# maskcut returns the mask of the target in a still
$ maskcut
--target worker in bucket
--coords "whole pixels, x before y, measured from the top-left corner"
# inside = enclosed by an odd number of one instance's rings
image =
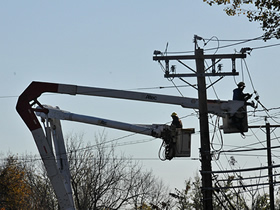
[[[171,127],[178,128],[182,128],[182,126],[183,128],[182,123],[178,116],[176,112],[173,112],[171,115],[171,116],[173,120],[171,124]]]
[[[233,100],[244,101],[244,105],[249,105],[255,108],[253,100],[251,103],[247,102],[252,96],[252,94],[247,93],[243,93],[243,91],[245,87],[245,83],[244,82],[240,82],[236,85],[239,87],[233,90]],[[239,130],[242,136],[246,136],[244,134],[244,127],[243,122],[246,116],[246,109],[243,108],[245,107],[242,107],[231,117],[233,125]]]
[[[247,103],[247,102],[252,96],[252,94],[247,93],[243,93],[243,91],[245,87],[245,83],[244,82],[240,82],[237,84],[238,88],[234,89],[233,92],[233,100],[237,100],[246,102],[246,105],[250,105],[254,107],[254,104],[252,103]]]
[[[171,114],[172,120],[173,118],[170,128],[170,138],[165,140],[166,146],[165,154],[166,158],[166,159],[170,160],[174,157],[176,146],[176,140],[177,132],[177,128],[182,128],[182,123],[178,116],[176,112],[174,112]]]

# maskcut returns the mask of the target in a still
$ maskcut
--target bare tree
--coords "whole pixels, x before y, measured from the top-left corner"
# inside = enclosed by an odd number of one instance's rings
[[[145,205],[149,209],[171,209],[168,189],[161,180],[158,180],[152,173],[152,171],[144,171],[139,163],[134,161],[130,158],[125,157],[123,154],[117,155],[115,152],[114,145],[109,145],[105,143],[106,138],[104,135],[96,136],[94,144],[89,143],[85,144],[83,141],[83,135],[71,135],[66,139],[67,152],[70,168],[72,188],[76,209],[91,209],[95,210],[108,209],[142,209]],[[23,168],[24,170],[26,187],[29,189],[28,194],[28,202],[25,206],[31,209],[51,209],[55,210],[59,209],[58,203],[56,197],[42,161],[38,156],[25,155],[11,165],[15,168]]]
[[[95,146],[89,143],[85,145],[82,140],[82,136],[71,136],[67,138],[67,146],[71,175],[71,179],[74,197],[75,202],[77,209],[99,209],[103,208],[110,209],[119,209],[126,206],[127,208],[131,207],[135,209],[143,204],[155,205],[160,205],[168,202],[168,188],[160,181],[159,181],[153,176],[151,171],[143,171],[142,168],[138,162],[134,162],[129,158],[125,157],[123,154],[119,155],[115,155],[114,145],[107,146],[105,142],[106,138],[103,134],[95,138]]]

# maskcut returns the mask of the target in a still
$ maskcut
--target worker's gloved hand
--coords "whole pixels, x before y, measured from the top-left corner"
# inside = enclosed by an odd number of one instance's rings
[[[250,99],[251,98],[253,94],[248,94],[248,99]]]
[[[259,100],[259,96],[256,96],[255,99],[257,102]]]

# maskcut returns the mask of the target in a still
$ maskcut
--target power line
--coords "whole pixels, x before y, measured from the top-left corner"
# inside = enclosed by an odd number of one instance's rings
[[[174,86],[165,86],[149,87],[133,88],[126,89],[122,89],[122,91],[126,91],[139,90],[149,90],[164,89],[179,88],[179,87],[182,88],[194,86],[196,85],[180,85],[176,86],[172,85]],[[0,99],[14,98],[18,98],[20,96],[16,95],[12,95],[8,96],[2,95],[4,96],[0,96]],[[41,95],[44,96],[59,95],[57,94],[51,93],[51,94],[46,93],[46,94]]]
[[[246,172],[260,170],[265,170],[269,168],[278,168],[280,167],[279,163],[278,165],[268,166],[256,167],[252,168],[240,169],[227,170],[221,171],[201,171],[201,173],[207,174],[211,173],[215,174],[224,173],[242,172]]]
[[[205,38],[205,40],[217,41],[222,42],[236,42],[247,41],[262,40],[263,40],[263,36],[258,36],[260,37],[245,39],[218,39],[214,40],[211,38],[209,39]]]
[[[255,184],[246,184],[248,185],[243,184],[245,185],[241,184],[243,185],[233,186],[218,187],[214,187],[210,189],[217,190],[225,189],[240,188],[245,188],[252,187],[256,187],[264,185],[269,185],[269,183],[257,183]],[[273,182],[273,184],[280,184],[280,182]]]
[[[233,181],[244,180],[259,179],[266,178],[270,177],[267,175],[261,175],[259,176],[248,176],[250,177],[237,176],[237,178],[232,178],[229,180]],[[227,181],[230,179],[220,179],[216,181],[224,181],[222,182]],[[280,175],[279,173],[277,174],[273,174],[274,178],[276,176],[279,176]]]
[[[18,98],[20,96],[0,96],[0,99],[13,98]]]
[[[213,38],[207,39],[203,39],[205,40],[214,41],[221,42],[219,41],[230,42],[237,42],[232,44],[221,46],[220,46],[213,48],[203,49],[206,51],[216,50],[229,47],[238,45],[246,43],[251,41],[262,40],[263,36],[259,36],[259,37],[248,39],[232,40],[223,40],[223,39],[221,40],[217,38],[216,40],[212,39]],[[194,51],[183,51],[181,52],[167,52],[167,54],[177,54],[190,53],[194,53]]]
[[[225,153],[226,152],[230,153],[241,152],[247,152],[254,151],[267,150],[267,148],[263,147],[265,148],[256,148],[250,149],[236,150],[223,150],[219,152],[221,153]],[[272,149],[276,149],[280,148],[280,146],[277,146],[273,147],[269,147]]]
[[[255,50],[258,49],[256,50],[261,49],[268,48],[278,46],[280,45],[280,43],[276,43],[278,44],[275,44],[263,46],[251,48],[253,50]]]

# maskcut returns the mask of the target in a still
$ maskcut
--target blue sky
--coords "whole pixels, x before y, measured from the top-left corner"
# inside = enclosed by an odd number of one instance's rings
[[[2,146],[0,152],[5,153],[9,151],[18,154],[29,153],[38,154],[31,134],[15,110],[17,98],[32,81],[41,81],[119,89],[151,92],[172,95],[180,95],[175,88],[156,88],[173,86],[172,83],[164,78],[160,66],[152,60],[154,50],[164,50],[167,42],[169,52],[182,52],[194,50],[193,38],[195,34],[207,39],[214,36],[221,40],[240,40],[258,37],[262,34],[259,24],[248,22],[244,16],[229,17],[222,11],[222,7],[211,7],[201,1],[161,1],[157,0],[151,1],[74,1],[0,1],[0,23],[1,27],[0,40],[0,85],[1,117],[0,130]],[[170,114],[175,111],[181,116],[187,116],[195,112],[190,109],[184,109],[178,106],[164,105],[80,96],[66,96],[47,94],[39,99],[41,103],[56,106],[68,111],[131,123],[160,124],[171,122]],[[135,158],[148,159],[141,162],[147,170],[152,169],[155,175],[161,178],[172,188],[183,188],[184,181],[195,174],[200,168],[200,161],[188,159],[164,162],[150,159],[157,158],[161,140],[139,135],[123,138],[120,143],[151,139],[151,142],[122,146],[115,149]],[[279,57],[280,47],[254,49],[246,61],[254,87],[258,92],[264,105],[268,108],[279,107],[279,97],[277,97],[279,86]],[[75,123],[63,122],[64,133],[84,133],[85,141],[91,141],[96,133],[103,132],[103,128]],[[232,98],[232,91],[235,87],[234,79],[228,76],[214,86],[220,100],[228,100]],[[220,49],[216,53],[234,53],[244,47],[254,48],[280,43],[276,40],[264,41],[255,41]],[[255,134],[249,133],[245,140],[239,134],[223,135],[224,145],[243,146],[256,141]],[[263,157],[258,161],[237,156],[241,167],[258,166],[267,162]],[[197,116],[182,118],[184,127],[199,129]],[[108,140],[114,139],[128,135],[129,133],[105,128]],[[192,136],[192,157],[198,159],[199,133]],[[181,88],[180,90],[184,96],[197,98],[197,91],[191,88]],[[264,123],[263,118],[265,113],[261,112],[250,118],[249,122]],[[246,91],[253,92],[247,72],[243,64],[244,80],[247,84]],[[205,48],[215,48],[215,50],[205,52],[209,54],[216,52],[218,44],[215,37]],[[216,99],[213,89],[208,89],[208,98]],[[224,70],[230,71],[231,67],[229,62],[223,62]],[[229,167],[226,158],[221,162],[225,168]],[[179,72],[188,70],[176,64]],[[263,131],[258,131],[259,138],[264,139]],[[174,79],[175,85],[183,85],[181,81]],[[237,42],[220,42],[220,46]],[[238,76],[235,81],[241,81],[243,76]],[[187,64],[195,68],[194,61]],[[213,169],[217,169],[216,163],[212,163]],[[241,65],[238,61],[237,66],[241,72]],[[189,79],[190,83],[195,83],[195,79]],[[269,112],[274,116],[277,110]],[[151,88],[146,90],[141,88]]]

